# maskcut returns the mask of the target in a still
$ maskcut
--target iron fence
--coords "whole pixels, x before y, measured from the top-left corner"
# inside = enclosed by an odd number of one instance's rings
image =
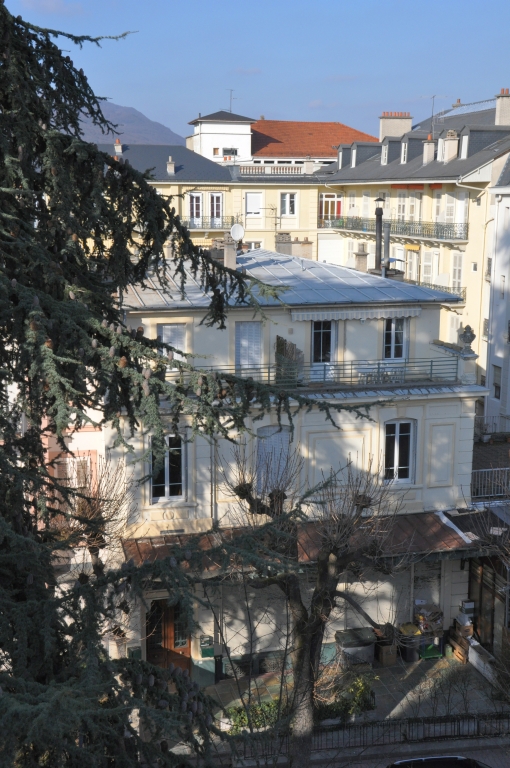
[[[400,359],[369,361],[349,361],[338,363],[315,363],[303,364],[289,360],[282,363],[240,368],[235,366],[216,366],[212,367],[200,366],[202,370],[238,376],[259,382],[289,388],[305,387],[309,388],[338,387],[342,388],[373,387],[378,388],[406,384],[454,383],[458,378],[458,358],[442,357],[427,359]],[[177,371],[168,373],[170,380],[179,378],[181,374]]]
[[[213,217],[199,216],[201,217],[196,217],[181,219],[181,223],[189,229],[204,230],[210,230],[208,229],[219,230],[228,229],[236,222],[238,217],[230,216],[223,216]]]
[[[414,237],[436,240],[468,240],[469,225],[465,223],[460,224],[454,223],[432,222],[401,220],[391,218],[382,221],[390,221],[390,233],[395,236]],[[354,216],[346,216],[337,218],[319,217],[318,228],[329,228],[371,233],[375,233],[376,219]]]
[[[466,299],[466,287],[453,287],[433,284],[428,282],[422,281],[413,280],[408,278],[403,278],[403,282],[414,285],[422,286],[428,288],[446,293],[448,293],[460,297],[464,302]]]
[[[403,719],[392,719],[333,727],[319,727],[314,729],[312,751],[317,752],[350,748],[362,748],[406,743],[465,738],[476,738],[506,736],[510,734],[510,712],[503,713],[471,714]],[[288,754],[289,746],[289,735],[266,732],[257,734],[236,743],[235,748],[238,754],[248,759],[259,758],[268,758],[272,756]]]
[[[471,500],[481,499],[510,498],[510,468],[489,468],[491,469],[473,470],[471,476]]]

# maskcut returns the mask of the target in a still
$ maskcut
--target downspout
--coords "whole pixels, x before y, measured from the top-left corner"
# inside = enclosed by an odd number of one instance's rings
[[[491,353],[491,347],[493,316],[494,288],[494,279],[491,275],[490,289],[489,312],[489,333],[487,341],[486,386],[489,375],[492,356]],[[498,229],[499,219],[499,204],[502,198],[500,194],[495,196],[496,206],[496,215],[494,218],[495,222],[493,243],[492,256],[493,275],[496,275],[496,263],[495,256],[497,252]],[[486,416],[486,407],[488,395],[485,398],[484,416]]]

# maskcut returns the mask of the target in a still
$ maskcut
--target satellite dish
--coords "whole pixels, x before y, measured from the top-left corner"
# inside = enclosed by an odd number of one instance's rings
[[[244,238],[245,230],[241,224],[237,223],[231,227],[230,234],[234,241],[240,241]]]

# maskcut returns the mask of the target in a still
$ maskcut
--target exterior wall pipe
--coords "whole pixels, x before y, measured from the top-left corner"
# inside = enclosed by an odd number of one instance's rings
[[[382,262],[382,238],[383,222],[382,224],[383,208],[377,207],[375,211],[376,222],[375,223],[375,270],[381,270]]]
[[[390,265],[390,238],[391,222],[385,221],[383,224],[383,252],[382,275],[384,277],[386,277],[386,270]]]

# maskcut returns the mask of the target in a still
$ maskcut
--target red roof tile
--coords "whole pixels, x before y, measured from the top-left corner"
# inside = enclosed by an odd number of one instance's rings
[[[252,125],[252,155],[258,157],[335,157],[336,153],[333,147],[341,144],[359,141],[378,142],[377,138],[338,122],[310,122],[292,121],[260,120]]]

